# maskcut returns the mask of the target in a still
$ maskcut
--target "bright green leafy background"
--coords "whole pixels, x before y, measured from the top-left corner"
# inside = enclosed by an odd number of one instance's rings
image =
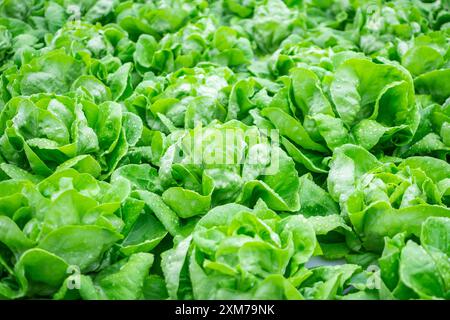
[[[450,299],[450,9],[448,1],[397,0],[385,1],[208,0],[102,1],[0,0],[0,299],[46,298],[61,299]]]

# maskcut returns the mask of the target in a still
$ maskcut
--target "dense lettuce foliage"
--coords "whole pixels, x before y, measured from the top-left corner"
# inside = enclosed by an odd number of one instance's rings
[[[41,298],[66,299],[450,299],[450,3],[445,0],[335,0],[154,0],[0,0],[0,299]]]

